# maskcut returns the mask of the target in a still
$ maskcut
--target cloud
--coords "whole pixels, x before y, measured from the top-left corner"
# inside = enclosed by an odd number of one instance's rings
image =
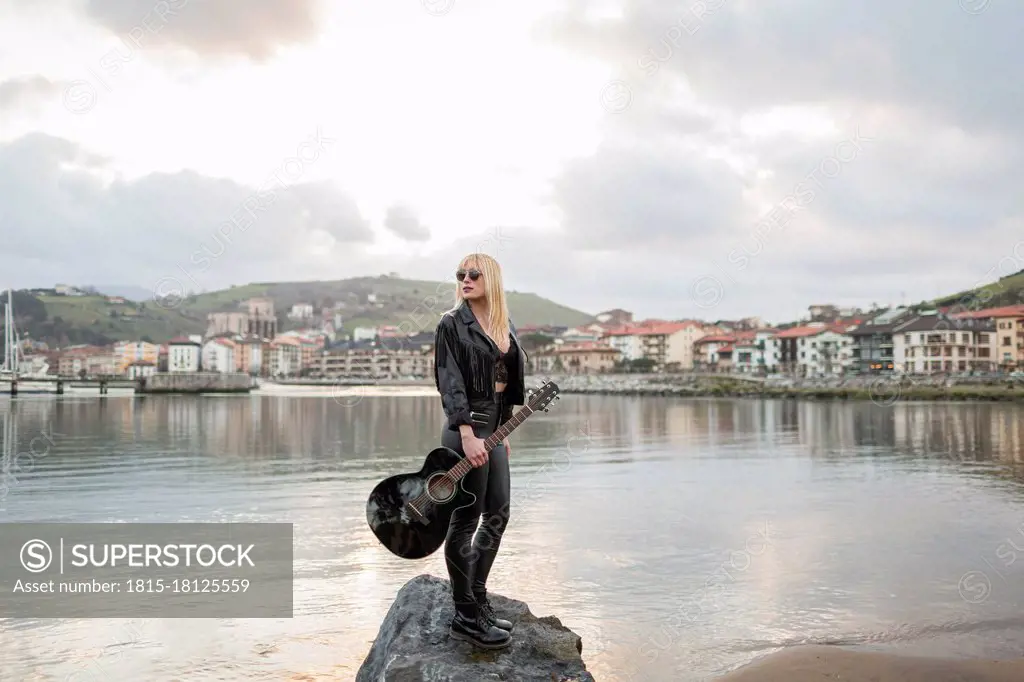
[[[602,146],[593,156],[572,162],[556,181],[552,198],[563,214],[561,226],[569,237],[570,247],[581,250],[656,247],[667,243],[682,244],[702,241],[710,234],[729,231],[742,220],[741,199],[743,188],[742,179],[722,162],[664,146],[654,147],[610,143]]]
[[[774,4],[742,0],[623,0],[618,17],[596,14],[600,3],[577,0],[567,11],[539,28],[538,35],[572,53],[595,55],[611,68],[616,97],[593,93],[608,112],[601,150],[564,168],[552,194],[575,248],[616,248],[622,263],[645,251],[651,267],[678,266],[676,279],[661,279],[660,289],[677,292],[674,315],[698,314],[688,288],[699,277],[715,277],[727,291],[713,316],[784,315],[812,302],[857,298],[897,300],[901,291],[912,301],[972,285],[996,262],[1024,218],[1024,201],[1019,192],[1024,176],[1024,88],[1005,77],[1005,65],[1024,60],[1024,48],[1015,27],[1024,23],[1024,7],[994,3],[979,14],[968,13],[957,3],[790,0]]]
[[[207,56],[241,55],[256,60],[266,60],[280,48],[311,41],[317,34],[318,0],[248,0],[241,2],[224,0],[86,0],[85,10],[92,20],[132,43],[131,49],[155,45],[176,46]]]
[[[11,281],[95,281],[101,272],[117,272],[118,280],[145,285],[164,275],[191,280],[187,287],[213,289],[233,284],[246,275],[255,280],[271,279],[275,274],[289,276],[319,260],[358,259],[360,248],[373,242],[374,233],[351,197],[327,183],[269,182],[257,188],[192,172],[154,173],[132,180],[113,177],[104,159],[88,153],[68,140],[37,133],[0,146],[0,224],[5,226],[0,264]]]
[[[13,110],[46,98],[59,92],[61,84],[53,82],[43,76],[35,75],[0,81],[0,111]]]
[[[407,241],[426,241],[430,239],[430,230],[421,223],[419,218],[411,208],[400,204],[389,207],[385,218],[385,227],[396,235]]]
[[[782,102],[886,102],[938,111],[950,122],[967,127],[1018,125],[1014,113],[1024,106],[1024,90],[1003,76],[1004,69],[1024,52],[1017,30],[1024,8],[1010,3],[992,3],[978,16],[963,11],[964,2],[933,3],[926,0],[845,2],[800,0],[766,3],[743,0],[623,0],[621,20],[593,19],[590,11],[597,3],[581,0],[550,24],[545,34],[578,50],[592,51],[622,68],[628,80],[669,75],[683,78],[709,102],[746,109],[769,106]]]
[[[965,289],[990,275],[1002,257],[1012,254],[1024,215],[1024,119],[1024,89],[1005,70],[1024,58],[1016,27],[1024,24],[1024,5],[973,0],[844,3],[837,0],[621,0],[615,14],[604,0],[570,0],[564,13],[536,27],[544,69],[577,77],[560,104],[592,107],[564,126],[549,116],[542,141],[571,136],[571,162],[553,162],[525,141],[491,155],[496,165],[527,169],[487,183],[491,170],[481,166],[470,195],[487,200],[464,203],[452,214],[472,212],[472,224],[521,224],[498,253],[514,286],[586,309],[625,307],[641,316],[725,318],[756,314],[779,322],[813,302],[916,300]],[[208,289],[253,279],[332,277],[393,271],[448,279],[455,260],[481,239],[475,234],[449,249],[436,243],[449,222],[434,200],[400,191],[418,210],[394,202],[390,188],[354,174],[366,194],[353,198],[332,186],[291,183],[251,226],[215,237],[258,188],[187,172],[124,180],[110,162],[62,139],[39,136],[20,139],[1,149],[0,212],[17,256],[1,256],[14,277],[111,281],[94,273],[104,253],[128,270],[117,281],[143,284],[181,262]],[[241,55],[257,60],[316,36],[318,4],[310,1],[233,3],[195,0],[84,0],[90,18],[131,43],[171,45],[205,55]],[[480,9],[437,21],[418,11],[445,58],[466,66],[459,31],[478,43],[493,15]],[[387,214],[382,227],[417,246],[362,248],[373,236],[358,207]],[[373,141],[409,127],[379,118],[355,128],[368,154],[380,155]],[[711,311],[693,300],[693,284],[701,277],[719,280],[725,294]],[[457,160],[479,147],[479,130],[467,127],[442,145]],[[421,100],[456,88],[423,67]],[[528,87],[508,90],[504,106],[551,99]],[[145,164],[147,155],[101,146],[117,158]],[[515,31],[525,26],[530,12],[517,10]],[[108,131],[90,138],[103,146],[116,134]],[[324,101],[316,98],[298,108],[315,112]],[[534,53],[513,52],[512,65]],[[438,105],[438,121],[455,115]],[[316,173],[345,174],[325,164]],[[127,80],[120,96],[133,97]],[[85,131],[58,127],[63,135]],[[351,167],[369,166],[353,156]]]

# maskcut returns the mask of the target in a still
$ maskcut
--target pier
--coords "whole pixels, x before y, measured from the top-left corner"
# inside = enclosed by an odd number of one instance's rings
[[[106,395],[110,387],[135,389],[137,384],[134,380],[119,378],[90,378],[68,377],[0,376],[0,391],[16,397],[20,392],[37,393],[42,392],[63,395],[67,386],[73,386],[77,388],[97,388],[99,395]],[[46,386],[46,390],[41,391],[37,388],[41,384]]]
[[[15,397],[21,393],[46,393],[63,395],[68,387],[83,388],[96,388],[101,396],[107,395],[110,388],[130,389],[137,395],[164,393],[194,394],[209,393],[250,393],[253,381],[249,375],[242,373],[218,373],[190,372],[186,373],[159,373],[135,379],[116,377],[94,377],[88,378],[51,376],[22,376],[0,375],[0,391]]]

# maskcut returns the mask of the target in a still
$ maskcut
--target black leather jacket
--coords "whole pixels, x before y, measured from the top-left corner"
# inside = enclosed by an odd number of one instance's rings
[[[483,330],[466,301],[454,311],[443,315],[435,330],[435,383],[441,396],[443,409],[448,419],[448,428],[457,431],[462,424],[472,425],[470,411],[494,403],[494,366],[500,355],[499,349]],[[525,405],[525,377],[526,355],[518,339],[514,325],[510,321],[511,341],[517,350],[518,370],[509,372],[504,393],[504,407],[500,422],[506,421],[512,415],[512,405]]]

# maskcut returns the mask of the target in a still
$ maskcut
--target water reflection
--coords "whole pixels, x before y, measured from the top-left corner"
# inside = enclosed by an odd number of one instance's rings
[[[697,680],[741,664],[756,654],[803,641],[838,641],[864,645],[935,646],[947,651],[991,652],[1024,644],[1015,614],[1024,604],[1024,561],[992,565],[1024,519],[1021,497],[1023,424],[1020,407],[995,403],[874,405],[863,403],[565,396],[550,412],[534,415],[513,438],[513,509],[511,526],[492,574],[497,590],[527,600],[539,615],[554,613],[585,637],[585,657],[599,679]],[[0,667],[19,679],[60,680],[95,668],[111,679],[352,679],[398,587],[420,572],[446,575],[442,556],[406,563],[383,551],[366,527],[363,506],[368,491],[381,477],[418,468],[426,452],[437,444],[444,417],[435,396],[404,397],[258,396],[228,397],[128,397],[0,400],[3,447],[0,510],[3,521],[285,521],[295,523],[295,618],[269,621],[146,620],[128,646],[118,621],[0,621]],[[958,593],[957,580],[972,569],[988,572],[994,599],[970,604]]]

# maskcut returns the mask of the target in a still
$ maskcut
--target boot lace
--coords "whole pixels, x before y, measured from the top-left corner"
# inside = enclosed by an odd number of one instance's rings
[[[479,607],[481,616],[488,622],[493,623],[496,619],[496,614],[488,599],[486,597],[480,601]]]

